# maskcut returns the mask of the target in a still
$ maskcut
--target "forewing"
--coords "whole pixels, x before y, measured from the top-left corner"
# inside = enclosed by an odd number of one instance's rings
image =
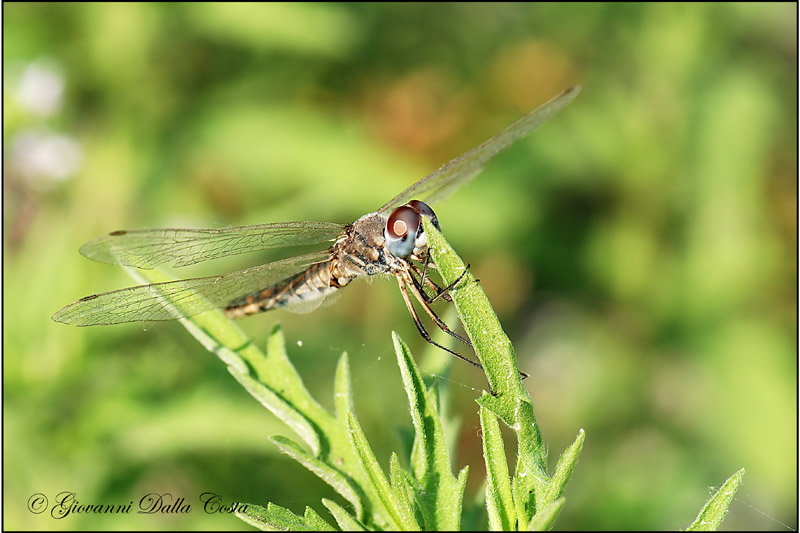
[[[52,316],[53,320],[78,326],[107,325],[139,321],[162,321],[191,316],[216,308],[223,308],[239,297],[274,285],[318,262],[328,259],[329,253],[325,251],[295,257],[218,276],[196,278],[130,287],[87,297],[68,305]]]
[[[566,90],[552,99],[529,113],[474,149],[444,165],[436,171],[411,186],[382,207],[378,212],[385,214],[413,199],[423,200],[429,203],[433,203],[442,199],[478,174],[486,162],[516,141],[526,136],[555,115],[575,98],[580,91],[580,87],[576,86]]]
[[[116,231],[86,243],[81,247],[80,252],[89,259],[110,264],[119,264],[146,269],[151,269],[159,265],[168,265],[172,267],[181,267],[212,259],[271,248],[306,245],[333,241],[344,231],[344,225],[324,222],[286,222],[213,229],[167,229]]]

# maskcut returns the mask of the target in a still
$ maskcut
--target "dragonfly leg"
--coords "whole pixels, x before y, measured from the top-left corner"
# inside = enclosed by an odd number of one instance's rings
[[[431,303],[437,300],[441,296],[445,296],[445,299],[449,298],[451,302],[452,300],[449,293],[462,279],[469,270],[470,267],[469,263],[467,263],[464,270],[455,280],[446,287],[444,289],[440,289],[440,291],[431,301]]]
[[[409,296],[406,281],[399,275],[395,277],[397,278],[402,296],[412,318],[421,336],[429,343],[441,349],[478,368],[484,370],[482,365],[467,358],[435,342],[430,336],[422,324]]]
[[[414,264],[410,264],[416,274],[421,277],[419,281],[412,277],[416,286],[420,291],[427,302],[432,303],[441,297],[444,301],[452,302],[452,298],[449,293],[462,279],[468,270],[470,265],[468,263],[465,269],[459,276],[459,277],[446,287],[442,288],[440,287],[432,280],[426,274],[428,262],[426,262],[422,271]],[[427,285],[435,290],[436,295],[432,297],[428,296],[422,286]]]
[[[411,272],[406,272],[407,279],[403,280],[414,296],[434,322],[440,329],[449,335],[461,341],[470,346],[473,344],[467,339],[454,332],[441,320],[431,308],[430,305],[423,295],[425,291],[421,291],[415,282],[416,281],[410,273]]]
[[[443,295],[447,301],[453,301],[447,293],[449,291],[459,283],[469,269],[469,264],[467,264],[465,269],[456,280],[443,289],[439,287],[429,277],[423,280],[434,286],[438,293],[432,300],[425,292],[414,276],[409,273],[408,276],[412,282],[408,285],[412,288],[414,295],[438,327],[450,335],[472,346],[472,343],[465,339],[448,328],[446,324],[440,319],[430,307],[428,303],[433,303],[436,299]],[[518,371],[522,380],[524,380],[529,377],[526,372]],[[411,265],[416,273],[420,274],[419,269],[416,265]]]
[[[409,266],[413,269],[414,273],[419,277],[419,281],[412,276],[415,284],[422,293],[424,298],[429,302],[435,301],[437,298],[442,297],[445,301],[452,302],[452,298],[445,290],[440,287],[415,264],[409,262]],[[436,295],[432,297],[428,296],[422,286],[427,286],[431,288],[435,291]]]

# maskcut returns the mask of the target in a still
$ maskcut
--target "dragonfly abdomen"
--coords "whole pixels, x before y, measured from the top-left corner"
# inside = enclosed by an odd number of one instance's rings
[[[336,260],[332,259],[324,262],[314,264],[304,271],[277,284],[244,296],[233,301],[224,310],[227,316],[234,319],[278,308],[285,308],[298,312],[309,312],[316,308],[326,296],[349,283],[351,278],[337,278],[332,274],[336,269]]]

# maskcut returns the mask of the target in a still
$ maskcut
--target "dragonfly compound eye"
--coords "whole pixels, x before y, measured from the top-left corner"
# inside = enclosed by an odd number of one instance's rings
[[[427,217],[433,224],[437,229],[441,231],[436,215],[430,206],[423,202],[418,200],[412,200],[406,204],[416,211],[421,215]]]
[[[418,230],[421,226],[421,215],[418,211],[406,205],[394,210],[388,218],[384,232],[389,250],[394,256],[404,258],[410,255],[413,251]]]

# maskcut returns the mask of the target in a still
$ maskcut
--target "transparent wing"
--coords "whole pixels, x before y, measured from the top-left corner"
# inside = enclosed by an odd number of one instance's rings
[[[576,86],[568,89],[515,122],[476,148],[451,161],[407,189],[383,206],[378,212],[385,214],[413,199],[423,200],[431,203],[441,200],[460,186],[466,183],[478,174],[486,162],[516,141],[526,136],[555,115],[575,98],[580,91],[580,87]]]
[[[345,230],[342,224],[319,222],[286,222],[213,229],[167,229],[116,231],[86,243],[81,247],[80,252],[89,259],[110,264],[119,264],[146,269],[151,269],[158,265],[168,265],[172,267],[181,267],[216,258],[271,248],[315,244],[334,240]]]
[[[328,250],[295,257],[221,275],[129,287],[83,298],[63,308],[52,316],[55,321],[79,326],[106,325],[139,321],[160,321],[192,316],[212,309],[225,307],[238,297],[273,286],[319,262],[327,260],[330,256]]]

